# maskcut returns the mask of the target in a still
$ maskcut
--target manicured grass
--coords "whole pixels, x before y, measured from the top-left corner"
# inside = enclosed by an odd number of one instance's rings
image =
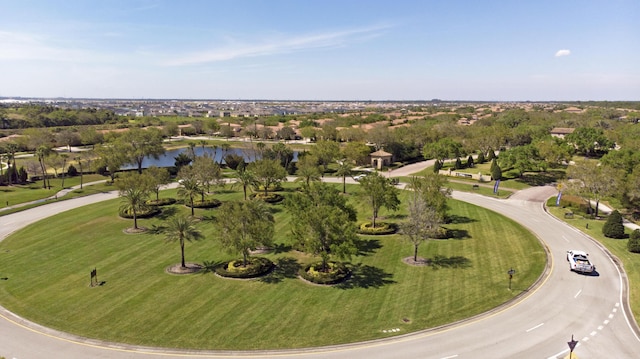
[[[21,230],[0,243],[0,274],[9,278],[0,285],[0,304],[19,315],[44,325],[87,337],[144,345],[204,349],[267,349],[316,346],[375,339],[450,323],[491,309],[525,291],[539,276],[545,265],[545,253],[540,243],[526,230],[510,220],[482,208],[456,201],[449,203],[457,221],[446,226],[458,234],[456,239],[430,241],[420,247],[420,256],[435,259],[439,266],[412,267],[401,261],[413,253],[412,246],[399,235],[360,237],[359,255],[352,259],[354,274],[349,281],[332,288],[306,284],[295,276],[296,267],[317,259],[292,250],[288,224],[290,219],[282,204],[272,206],[276,220],[276,251],[266,255],[280,266],[269,276],[258,280],[242,281],[219,278],[210,272],[181,276],[166,274],[165,268],[180,261],[179,244],[164,242],[163,236],[150,234],[129,235],[122,233],[133,221],[117,218],[118,199],[66,212]],[[217,263],[237,257],[223,250],[216,240],[217,233],[213,226],[217,209],[199,210],[195,214],[205,219],[197,224],[205,235],[205,240],[186,244],[186,261],[202,263]],[[357,204],[361,221],[369,218],[370,209],[361,206],[356,186],[348,186],[349,198]],[[95,268],[104,286],[89,288],[90,271]],[[223,201],[242,197],[241,193],[227,190],[215,197]],[[401,221],[405,211],[394,213],[382,210],[386,221]],[[149,227],[162,224],[162,217],[139,221],[140,225]],[[518,270],[509,292],[506,271],[511,267]],[[183,205],[165,207],[165,213],[189,211]],[[382,332],[394,328],[401,328],[396,334]],[[167,191],[162,197],[175,196],[175,191]]]
[[[47,189],[43,188],[42,180],[24,185],[2,186],[0,188],[1,197],[3,201],[0,204],[1,207],[5,207],[8,201],[10,207],[11,206],[22,203],[43,199],[53,196],[62,189],[62,178],[57,178],[53,179],[50,179],[51,188]],[[67,176],[64,181],[64,188],[69,188],[80,184],[80,176],[70,177]],[[96,174],[82,176],[84,184],[95,181],[104,180],[106,177]]]
[[[586,218],[579,213],[574,213],[574,217],[570,219],[563,218],[568,209],[555,206],[555,197],[546,202],[550,213],[600,242],[614,255],[621,261],[629,281],[629,295],[630,305],[636,322],[640,322],[640,254],[629,252],[627,248],[628,239],[615,239],[605,237],[602,233],[602,228],[606,220],[602,219],[598,220]],[[631,235],[631,231],[627,228],[626,233]]]

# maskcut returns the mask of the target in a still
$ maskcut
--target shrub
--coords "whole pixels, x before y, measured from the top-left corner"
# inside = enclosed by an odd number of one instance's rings
[[[608,216],[607,220],[602,229],[602,231],[605,237],[612,238],[620,239],[625,238],[625,234],[624,229],[622,216],[620,214],[616,209]]]
[[[70,166],[69,164],[67,171],[67,175],[72,176],[77,176],[79,172],[73,164],[71,164]]]
[[[161,198],[157,200],[154,200],[156,199],[146,201],[148,202],[145,203],[150,206],[161,206],[170,205],[176,203],[176,199],[174,198]]]
[[[220,265],[215,268],[215,273],[223,277],[234,278],[245,278],[245,279],[258,277],[267,274],[272,269],[274,265],[272,261],[263,257],[254,257],[252,258],[248,258],[246,266],[242,267],[243,261],[242,259],[238,259],[227,262]]]
[[[267,193],[265,196],[264,192],[261,192],[257,193],[253,193],[250,197],[255,198],[261,200],[268,203],[278,203],[284,200],[284,196],[281,195],[276,193]]]
[[[324,272],[320,270],[322,263],[318,262],[309,265],[299,271],[299,275],[304,279],[310,282],[323,285],[332,285],[344,281],[351,273],[344,263],[334,262],[328,262],[329,272]]]
[[[361,224],[358,230],[358,233],[368,235],[385,235],[392,234],[397,232],[398,227],[396,223],[392,223],[380,222],[376,223],[376,228],[372,227],[372,222],[366,222]]]
[[[152,217],[160,213],[162,211],[156,207],[150,207],[145,210],[138,211],[136,214],[136,218],[140,219],[141,218],[147,218]],[[123,210],[119,211],[119,216],[123,218],[132,219],[134,214],[130,211],[121,211]]]
[[[194,200],[193,204],[193,208],[213,208],[217,207],[221,205],[221,201],[220,201],[216,199],[206,199],[208,200],[200,201],[196,201]],[[187,201],[183,203],[186,205],[184,206],[191,207],[191,204]]]
[[[636,253],[640,253],[640,230],[636,228],[632,233],[627,244],[627,247],[630,252]]]

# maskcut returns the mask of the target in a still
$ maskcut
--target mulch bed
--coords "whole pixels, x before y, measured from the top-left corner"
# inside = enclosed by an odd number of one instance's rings
[[[410,257],[406,257],[402,259],[403,262],[409,265],[416,266],[427,266],[431,264],[431,260],[420,257],[417,258],[417,261],[414,261],[414,257],[412,256]]]
[[[179,275],[196,273],[202,270],[203,266],[199,264],[195,263],[187,262],[189,263],[185,263],[186,267],[182,267],[180,263],[172,265],[166,268],[166,272]]]

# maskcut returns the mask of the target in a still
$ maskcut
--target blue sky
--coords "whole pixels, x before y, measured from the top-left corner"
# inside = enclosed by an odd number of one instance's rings
[[[216,99],[331,100],[479,100],[483,101],[640,100],[640,0],[471,1],[333,0],[198,1],[122,0],[89,1],[67,0],[0,0],[0,96],[47,97]]]

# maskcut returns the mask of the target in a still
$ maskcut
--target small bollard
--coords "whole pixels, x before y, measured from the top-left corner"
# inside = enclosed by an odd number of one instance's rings
[[[586,229],[589,229],[589,225],[590,224],[586,223]]]

